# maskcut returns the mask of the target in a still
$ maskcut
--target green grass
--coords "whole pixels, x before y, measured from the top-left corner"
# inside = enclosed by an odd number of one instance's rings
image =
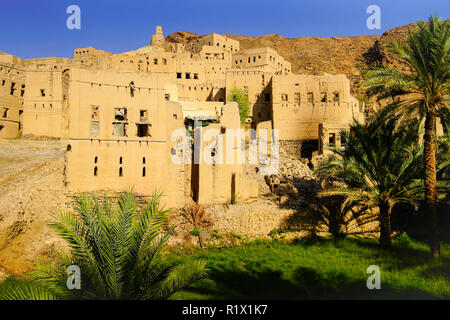
[[[336,241],[319,239],[288,242],[279,240],[265,241],[260,240],[226,248],[211,248],[201,252],[194,250],[187,253],[180,249],[173,249],[168,258],[178,262],[187,262],[191,259],[206,259],[210,278],[199,281],[182,291],[175,294],[171,299],[314,299],[331,298],[370,299],[407,299],[450,298],[450,246],[444,243],[441,248],[441,257],[437,262],[431,258],[426,244],[412,240],[405,236],[394,241],[394,248],[390,251],[384,251],[380,249],[376,239],[348,239]],[[366,273],[368,265],[378,265],[381,270],[381,290],[368,290],[365,283],[370,275]]]

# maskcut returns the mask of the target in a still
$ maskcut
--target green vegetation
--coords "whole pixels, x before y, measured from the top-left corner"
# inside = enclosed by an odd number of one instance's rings
[[[209,277],[189,286],[173,295],[170,299],[305,299],[342,298],[365,299],[450,298],[450,245],[443,245],[441,259],[437,260],[431,258],[428,253],[426,244],[412,240],[404,235],[394,240],[391,251],[381,250],[375,239],[348,239],[335,241],[319,239],[288,242],[282,240],[258,241],[226,248],[210,248],[202,252],[195,250],[188,253],[181,249],[176,249],[168,258],[175,263],[187,263],[201,259],[206,260],[209,271]],[[367,290],[366,281],[369,276],[366,271],[370,265],[378,265],[381,270],[381,290]]]
[[[239,234],[234,232],[230,232],[229,235],[231,238],[235,239],[240,240],[242,239],[242,235]]]
[[[368,71],[364,87],[369,95],[378,95],[380,99],[391,98],[394,103],[384,111],[401,114],[406,122],[417,117],[425,120],[425,132],[423,140],[424,180],[425,199],[428,212],[430,228],[430,245],[433,256],[438,258],[440,241],[438,233],[437,210],[436,165],[436,118],[439,116],[446,132],[447,131],[450,115],[448,104],[450,100],[450,20],[444,21],[435,16],[430,16],[428,23],[419,22],[417,28],[409,33],[405,43],[397,41],[391,42],[388,46],[389,51],[397,56],[413,72],[382,66],[375,67]]]
[[[75,213],[60,213],[57,222],[50,224],[68,244],[71,250],[68,255],[61,254],[58,262],[39,264],[36,270],[30,273],[31,280],[18,280],[10,277],[0,285],[0,299],[15,300],[60,299],[166,299],[179,289],[205,276],[205,262],[198,260],[182,265],[176,266],[162,258],[163,249],[173,229],[163,231],[167,223],[166,212],[159,207],[160,195],[155,194],[150,202],[139,209],[135,197],[130,193],[122,193],[113,207],[107,200],[101,203],[98,198],[90,194],[81,195],[76,198]],[[81,290],[68,290],[66,286],[67,276],[67,268],[70,264],[78,266],[81,271]]]
[[[247,93],[242,89],[235,87],[233,87],[230,93],[227,98],[227,101],[232,102],[237,102],[238,104],[240,119],[242,123],[249,117],[250,111],[250,101],[249,101]]]
[[[239,201],[240,197],[240,194],[238,193],[233,193],[230,200],[230,204],[235,204]]]
[[[422,184],[420,179],[422,175],[422,149],[418,143],[419,138],[418,131],[418,123],[396,130],[397,122],[396,118],[385,119],[380,117],[364,125],[357,123],[351,126],[352,134],[341,133],[345,138],[347,145],[345,149],[334,149],[335,156],[333,156],[318,169],[316,173],[323,178],[344,182],[347,186],[323,192],[326,195],[341,195],[345,197],[342,207],[360,205],[362,211],[377,208],[380,225],[380,244],[387,249],[391,244],[391,226],[390,217],[393,207],[399,203],[407,203],[417,207]]]

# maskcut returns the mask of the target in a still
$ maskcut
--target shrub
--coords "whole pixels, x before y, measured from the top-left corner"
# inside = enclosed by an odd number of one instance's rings
[[[208,216],[204,207],[195,202],[191,202],[191,203],[185,206],[182,211],[183,216],[189,223],[193,225],[194,229],[190,233],[193,235],[198,237],[199,245],[203,250],[203,242],[201,237],[201,233],[204,229],[209,227],[213,224],[213,220]]]
[[[249,117],[250,111],[250,106],[251,104],[248,98],[248,96],[246,92],[242,89],[235,87],[233,87],[230,93],[227,98],[227,101],[232,102],[237,102],[239,110],[240,118],[241,123],[244,123],[247,118]]]

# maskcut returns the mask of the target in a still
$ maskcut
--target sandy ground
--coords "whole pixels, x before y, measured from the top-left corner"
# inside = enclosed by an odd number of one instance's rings
[[[62,247],[62,242],[46,224],[52,220],[52,215],[59,211],[68,208],[68,200],[65,195],[63,180],[65,142],[53,140],[0,140],[0,279],[9,274],[22,274],[32,269],[34,260],[45,258],[57,248]]]

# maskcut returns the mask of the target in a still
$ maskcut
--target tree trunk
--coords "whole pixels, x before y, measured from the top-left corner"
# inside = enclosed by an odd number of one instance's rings
[[[429,112],[426,117],[425,123],[424,144],[424,166],[425,170],[424,175],[425,197],[429,228],[429,239],[431,252],[434,257],[440,257],[440,245],[437,221],[437,202],[436,179],[436,166],[435,143],[435,138],[436,116],[431,112]]]
[[[390,212],[390,208],[388,204],[383,204],[379,206],[380,213],[379,211],[380,221],[380,237],[379,241],[382,248],[390,248],[391,246],[391,233]]]

